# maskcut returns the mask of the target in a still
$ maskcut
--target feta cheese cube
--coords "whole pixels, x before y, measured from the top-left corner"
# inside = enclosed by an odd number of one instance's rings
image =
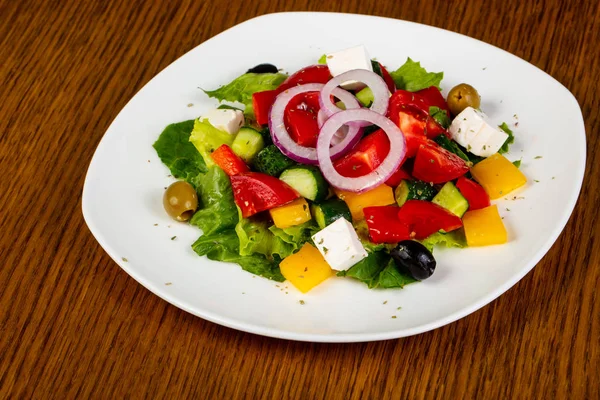
[[[482,112],[471,107],[468,107],[456,116],[449,127],[449,131],[453,139],[463,147],[468,148],[471,142],[486,122],[487,116]]]
[[[218,129],[226,132],[230,134],[235,134],[239,131],[240,127],[244,125],[245,121],[243,112],[239,110],[225,109],[214,109],[207,112],[201,119],[206,120],[213,126]]]
[[[508,137],[508,134],[496,127],[486,122],[481,128],[475,137],[469,142],[470,152],[476,155],[484,157],[488,157],[497,152],[502,146]]]
[[[312,238],[316,246],[332,269],[340,271],[347,270],[355,264],[367,256],[367,252],[362,245],[354,228],[350,222],[343,218],[340,218],[320,231],[315,234]]]
[[[326,62],[332,76],[337,76],[350,70],[361,69],[373,71],[371,61],[366,49],[363,45],[354,47],[326,55]],[[363,83],[355,81],[347,81],[342,83],[342,87],[349,90],[353,89],[357,89],[365,85]]]

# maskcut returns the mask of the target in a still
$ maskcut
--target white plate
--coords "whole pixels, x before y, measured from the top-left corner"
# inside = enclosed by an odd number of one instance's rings
[[[586,150],[584,124],[578,102],[566,88],[544,72],[503,50],[458,34],[418,24],[391,19],[357,15],[320,13],[282,13],[262,16],[236,26],[199,45],[153,78],[123,109],[102,138],[88,170],[83,193],[83,213],[88,226],[103,248],[126,272],[152,292],[181,309],[218,324],[263,335],[298,340],[328,342],[355,342],[396,338],[420,333],[448,324],[486,305],[520,280],[543,257],[562,231],[575,205],[584,175]],[[466,81],[478,89],[482,97],[482,107],[496,123],[506,121],[512,128],[517,120],[516,141],[507,157],[522,160],[522,168],[530,183],[508,199],[497,202],[509,234],[509,244],[483,248],[436,250],[437,272],[427,281],[398,290],[370,290],[359,282],[342,278],[332,278],[305,295],[288,284],[278,284],[242,271],[237,265],[209,261],[194,254],[190,246],[199,235],[198,229],[169,220],[162,208],[163,188],[172,182],[166,167],[160,163],[151,145],[168,123],[195,118],[217,104],[197,88],[215,88],[228,82],[256,64],[268,61],[290,72],[315,62],[322,54],[363,43],[371,55],[394,70],[410,56],[430,71],[444,71],[443,89]]]

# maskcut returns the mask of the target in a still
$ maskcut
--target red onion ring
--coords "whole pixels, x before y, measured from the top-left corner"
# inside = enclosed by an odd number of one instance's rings
[[[335,96],[334,90],[343,83],[352,80],[362,82],[372,89],[374,100],[370,110],[382,115],[386,114],[388,106],[390,93],[385,82],[380,76],[373,72],[366,70],[357,69],[348,71],[337,76],[327,82],[321,92],[319,100],[321,108],[327,117],[331,116],[335,113],[342,110],[330,101],[330,97],[332,94]],[[366,126],[368,124],[364,121],[354,121],[362,126]]]
[[[296,161],[307,164],[318,164],[316,148],[306,147],[298,145],[290,136],[284,124],[284,113],[288,103],[292,98],[301,93],[316,91],[321,91],[325,85],[317,83],[311,83],[297,86],[288,89],[279,94],[269,112],[269,127],[274,144],[278,147],[283,154]],[[341,141],[330,148],[328,147],[328,152],[330,159],[335,159],[340,157],[360,139],[362,131],[358,125],[353,125],[348,127],[348,132]],[[336,87],[331,94],[341,100],[349,109],[359,109],[360,105],[355,97],[348,92]]]
[[[326,120],[321,129],[317,144],[317,155],[322,174],[331,185],[337,188],[353,192],[363,192],[379,185],[387,180],[399,167],[406,154],[406,141],[404,135],[398,126],[384,116],[371,110],[364,109],[340,111]],[[390,141],[390,151],[384,160],[376,169],[365,175],[353,178],[341,176],[335,169],[328,151],[331,140],[340,127],[353,121],[365,121],[378,126],[385,132]]]
[[[342,141],[346,136],[348,132],[349,127],[346,125],[344,125],[335,133],[331,141],[331,145],[336,145],[342,142]],[[327,117],[322,109],[320,109],[317,115],[317,119],[318,127],[321,128],[325,121],[326,121]]]

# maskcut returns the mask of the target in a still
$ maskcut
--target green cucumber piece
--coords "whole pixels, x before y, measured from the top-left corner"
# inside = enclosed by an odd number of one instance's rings
[[[456,215],[462,217],[467,210],[469,206],[467,201],[456,187],[452,182],[447,182],[441,189],[438,193],[432,200],[432,202],[446,209]]]
[[[250,163],[258,153],[260,151],[265,147],[263,137],[261,133],[250,127],[241,127],[231,146],[233,152],[241,158],[247,163]]]
[[[311,209],[312,214],[320,228],[323,229],[328,225],[341,218],[344,218],[352,223],[352,219],[350,211],[347,205],[344,201],[337,198],[333,198],[318,204],[312,204]]]
[[[395,196],[397,204],[401,206],[408,200],[425,200],[430,201],[434,198],[436,191],[434,187],[428,183],[417,180],[402,180],[395,190]]]
[[[296,164],[294,161],[283,155],[275,145],[269,145],[263,149],[257,154],[252,163],[255,169],[259,172],[278,177],[284,170]]]
[[[374,96],[372,91],[369,87],[365,87],[357,93],[356,92],[356,97],[362,105],[366,107],[370,107],[374,100]]]
[[[283,181],[293,188],[302,196],[309,200],[318,202],[324,200],[327,196],[329,192],[329,186],[318,168],[314,166],[300,165],[286,169],[278,178]]]

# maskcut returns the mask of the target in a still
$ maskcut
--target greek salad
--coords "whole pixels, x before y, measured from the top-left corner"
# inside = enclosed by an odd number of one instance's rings
[[[202,234],[192,247],[196,253],[214,260],[237,263],[248,272],[280,282],[287,280],[304,293],[333,276],[348,277],[364,282],[371,288],[397,288],[428,278],[435,272],[434,245],[461,247],[495,245],[507,242],[507,233],[494,201],[528,182],[517,165],[504,156],[515,137],[506,124],[497,126],[482,112],[479,92],[467,83],[456,86],[444,97],[440,88],[443,72],[431,73],[410,58],[395,71],[370,58],[363,45],[322,56],[317,62],[288,76],[272,64],[259,64],[219,89],[203,91],[221,104],[198,118],[168,125],[153,145],[159,157],[178,180],[164,191],[163,206],[172,218],[201,228]]]

